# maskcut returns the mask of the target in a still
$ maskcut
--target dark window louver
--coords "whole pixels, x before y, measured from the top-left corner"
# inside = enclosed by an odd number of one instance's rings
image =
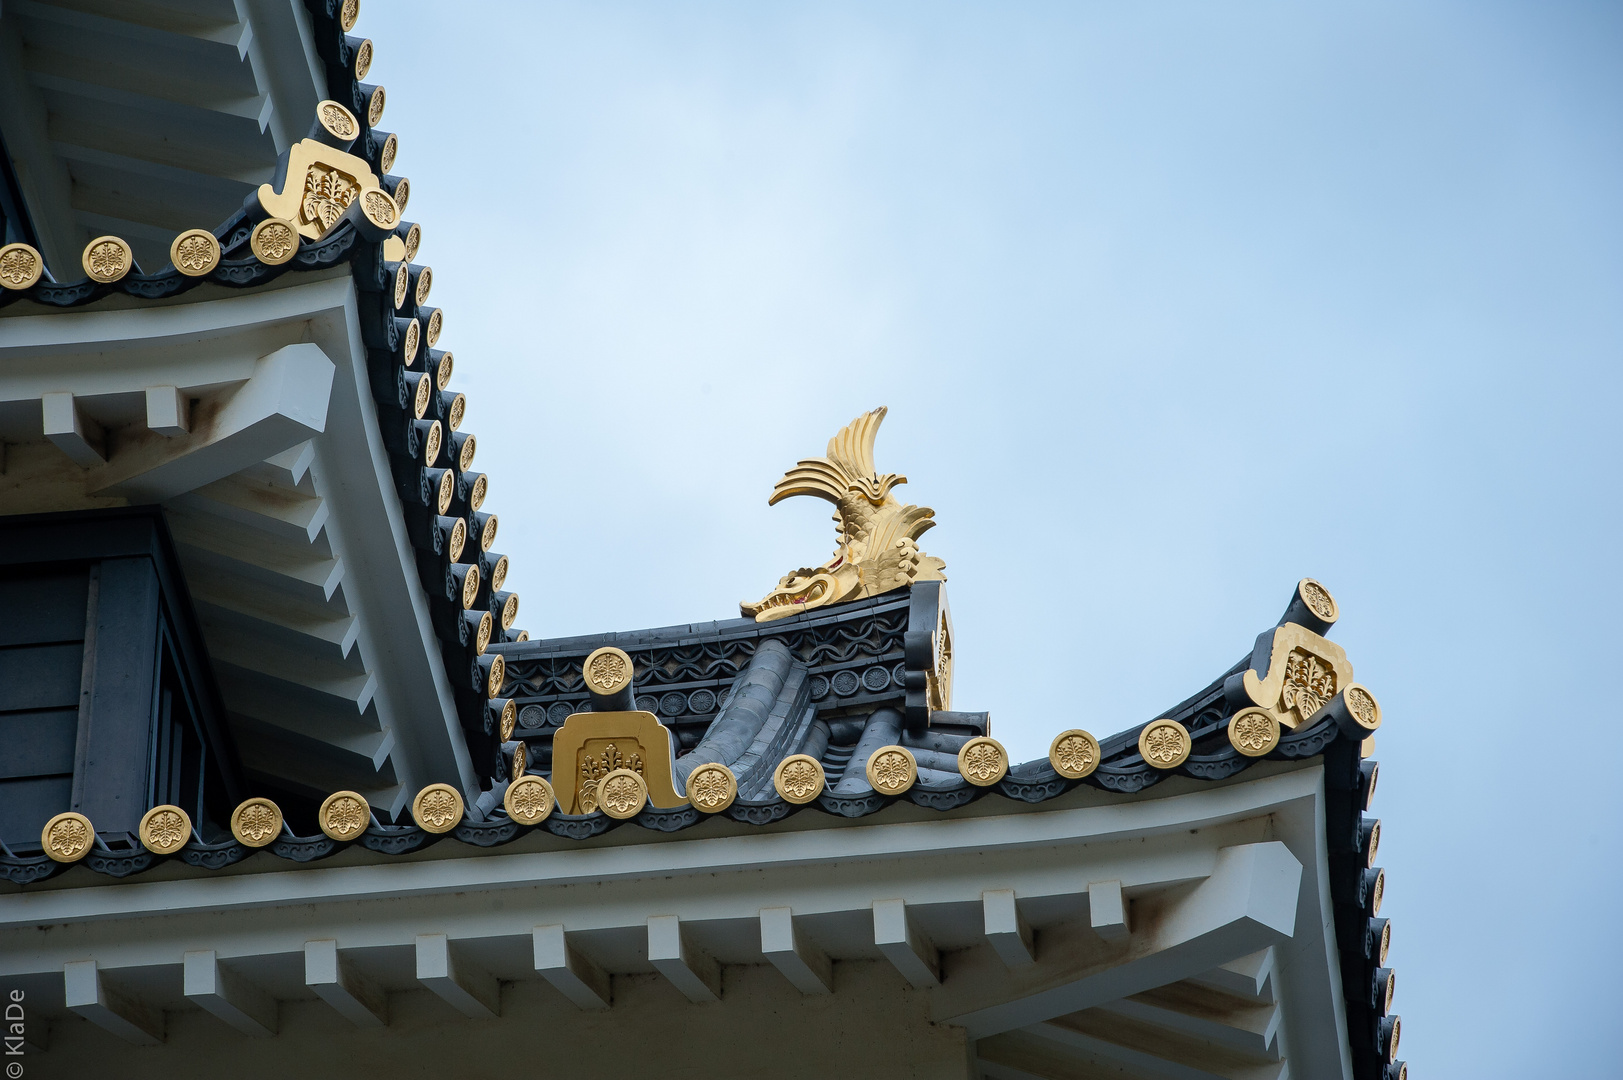
[[[11,157],[0,139],[0,244],[22,242],[39,249],[36,231],[21,192]]]

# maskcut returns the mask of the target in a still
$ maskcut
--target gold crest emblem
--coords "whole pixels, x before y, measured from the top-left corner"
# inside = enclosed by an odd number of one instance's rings
[[[355,178],[331,166],[315,163],[306,171],[304,183],[304,191],[299,221],[301,225],[314,224],[323,233],[335,225],[345,210],[360,193],[361,187]]]

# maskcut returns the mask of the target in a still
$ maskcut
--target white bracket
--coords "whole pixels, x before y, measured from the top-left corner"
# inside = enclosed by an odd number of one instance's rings
[[[1087,888],[1092,929],[1104,940],[1114,942],[1125,940],[1130,934],[1129,909],[1120,881],[1090,882]]]
[[[610,977],[602,968],[568,944],[563,924],[552,924],[533,927],[534,966],[536,970],[578,1008],[585,1010],[601,1010],[609,1008],[612,1000]]]
[[[96,960],[67,962],[64,966],[65,1004],[69,1009],[107,1031],[130,1043],[140,1045],[156,1045],[165,1041],[162,1011],[152,1010],[127,999],[105,987]]]
[[[1004,965],[1012,969],[1027,966],[1035,962],[1036,954],[1033,931],[1018,910],[1014,890],[990,890],[982,893],[985,936]]]
[[[76,464],[85,468],[102,465],[105,460],[105,435],[97,424],[82,414],[73,394],[69,392],[53,392],[42,395],[41,402],[44,435]]]
[[[147,427],[156,433],[168,437],[184,435],[190,431],[189,403],[184,394],[175,386],[155,386],[146,388],[145,394],[146,400]]]
[[[190,431],[165,439],[149,440],[122,450],[89,479],[88,488],[95,493],[123,495],[137,501],[160,501],[193,490],[283,452],[324,432],[336,367],[317,344],[302,343],[282,347],[256,361],[253,375],[227,398],[185,421]],[[153,393],[149,389],[147,397],[150,418]]]
[[[322,999],[357,1026],[366,1027],[387,1027],[387,995],[339,954],[334,939],[306,941],[305,948],[305,984]]]
[[[183,957],[183,992],[188,999],[240,1032],[257,1037],[271,1037],[277,1032],[277,1003],[270,995],[220,964],[216,952],[212,950],[187,951]]]
[[[690,1001],[701,1004],[719,1001],[721,996],[720,968],[716,961],[707,954],[688,945],[678,917],[673,915],[650,916],[647,921],[649,960]]]
[[[439,996],[464,1016],[475,1019],[493,1019],[500,1015],[500,993],[498,981],[491,975],[465,962],[458,962],[451,954],[447,934],[418,934],[415,939],[416,975],[419,982]]]
[[[763,954],[802,994],[830,994],[833,988],[832,964],[828,956],[802,934],[794,922],[791,907],[773,907],[759,910]]]
[[[1271,1004],[1275,1001],[1272,980],[1275,963],[1275,949],[1271,947],[1229,962],[1200,975],[1192,977],[1190,981],[1203,984],[1253,1002]]]
[[[926,937],[914,929],[904,901],[899,898],[873,901],[875,943],[911,986],[921,989],[940,985],[940,966],[939,953]]]

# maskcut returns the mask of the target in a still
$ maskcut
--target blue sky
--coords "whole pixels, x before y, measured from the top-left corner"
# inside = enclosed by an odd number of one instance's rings
[[[1404,1056],[1428,1077],[1617,1076],[1623,807],[1617,770],[1619,359],[1623,344],[1623,13],[1614,5],[1477,3],[996,5],[415,4],[368,21],[413,201],[446,324],[527,626],[537,637],[729,617],[789,569],[826,559],[834,539],[824,503],[765,504],[776,477],[862,410],[889,405],[876,462],[911,479],[897,494],[938,512],[923,548],[945,559],[959,647],[956,704],[988,710],[1015,758],[1037,757],[1063,727],[1109,733],[1153,717],[1238,660],[1306,574],[1329,585],[1344,612],[1335,634],[1386,711],[1377,756]]]

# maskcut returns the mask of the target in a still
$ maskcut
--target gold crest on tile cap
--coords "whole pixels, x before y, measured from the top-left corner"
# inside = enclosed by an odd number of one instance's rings
[[[282,832],[284,818],[277,804],[268,798],[254,797],[243,801],[233,812],[230,819],[230,827],[233,835],[238,842],[250,848],[261,848],[273,842]]]
[[[397,311],[403,309],[410,292],[409,269],[409,263],[401,259],[397,264],[393,289],[393,298],[394,306]]]
[[[26,243],[17,242],[0,246],[0,288],[20,291],[30,288],[40,280],[44,271],[44,261],[39,251]]]
[[[154,807],[146,812],[139,822],[138,834],[143,845],[155,854],[169,855],[180,851],[190,839],[192,834],[192,823],[188,814],[180,807],[166,804]]]
[[[1069,729],[1057,735],[1051,744],[1049,754],[1050,766],[1061,776],[1068,779],[1080,779],[1092,773],[1100,765],[1101,753],[1099,743],[1090,733],[1082,729]]]
[[[453,470],[445,469],[441,477],[437,499],[437,509],[439,514],[443,516],[449,511],[454,496],[455,486],[455,480]]]
[[[689,776],[686,785],[686,794],[691,804],[704,813],[713,814],[726,810],[736,799],[738,790],[736,778],[730,768],[720,763],[711,762],[698,765]]]
[[[379,172],[386,175],[392,171],[398,151],[399,144],[397,134],[389,133],[384,138],[379,153]],[[408,234],[405,242],[408,252],[408,260],[415,255],[416,245]]]
[[[550,784],[541,776],[530,774],[515,779],[508,787],[503,800],[503,806],[510,819],[522,825],[535,825],[546,819],[556,807],[556,800]]]
[[[917,765],[912,753],[904,747],[895,744],[879,747],[871,753],[865,766],[865,774],[871,786],[881,794],[894,796],[902,794],[913,787],[917,779]]]
[[[1343,696],[1347,712],[1360,729],[1372,733],[1381,726],[1381,709],[1373,694],[1364,686],[1358,683],[1350,683],[1343,692]]]
[[[1316,580],[1304,577],[1298,584],[1297,591],[1302,602],[1314,616],[1326,623],[1333,623],[1337,621],[1339,614],[1338,608],[1329,590]]]
[[[359,200],[364,216],[376,228],[387,232],[393,230],[400,220],[400,213],[397,205],[389,194],[380,189],[368,189],[361,193]]]
[[[1186,728],[1175,720],[1164,718],[1151,722],[1141,731],[1138,746],[1141,755],[1148,764],[1161,769],[1172,769],[1182,764],[1188,757],[1192,749],[1192,741]]]
[[[803,805],[811,802],[824,792],[826,777],[821,763],[818,759],[806,754],[796,754],[783,759],[774,770],[773,777],[774,787],[780,797],[792,804]]]
[[[442,354],[434,372],[436,388],[443,391],[448,387],[454,368],[454,358],[452,352],[448,350]],[[472,460],[471,452],[464,452],[468,462],[462,466],[463,472],[471,468]],[[471,435],[467,441],[470,446],[473,442]]]
[[[434,783],[424,787],[415,797],[411,805],[412,816],[417,825],[426,832],[437,835],[449,832],[462,820],[465,810],[465,804],[461,793],[449,784]]]
[[[118,281],[130,272],[134,264],[132,248],[121,238],[109,234],[92,239],[82,251],[82,266],[86,274],[91,280],[105,284]]]
[[[370,822],[370,807],[365,797],[354,791],[344,790],[329,795],[322,803],[318,811],[318,823],[323,833],[335,841],[346,842],[356,839],[365,832]]]
[[[361,41],[354,51],[353,70],[354,77],[358,80],[364,79],[369,71],[374,58],[374,42],[369,38]]]
[[[369,98],[367,107],[368,125],[374,128],[381,120],[384,112],[386,101],[386,95],[385,88],[381,85],[374,88]]]
[[[987,787],[998,783],[1008,773],[1009,761],[1007,752],[1000,742],[987,736],[977,736],[967,741],[957,755],[959,773],[971,784],[980,787]]]
[[[360,130],[358,120],[350,110],[338,102],[328,99],[319,101],[316,112],[317,120],[323,130],[334,139],[347,145],[358,137]]]
[[[647,803],[648,793],[645,779],[633,769],[620,768],[607,773],[597,784],[597,806],[607,815],[619,820],[626,820],[641,812]]]
[[[423,453],[425,466],[433,466],[439,455],[443,441],[442,430],[439,421],[435,420],[431,422],[424,444]]]
[[[499,729],[501,742],[511,741],[515,729],[518,711],[516,704],[512,699],[508,699],[503,704],[500,716]],[[489,617],[489,612],[485,612],[485,616]],[[488,632],[484,635],[488,641]]]
[[[338,19],[341,29],[346,33],[354,28],[358,19],[360,0],[343,0],[339,13]]]
[[[430,347],[437,346],[443,327],[443,314],[441,309],[435,308],[429,316],[426,331],[426,338]]]
[[[516,743],[513,750],[513,762],[512,769],[515,780],[526,775],[527,767],[527,743],[521,740]]]
[[[202,277],[212,272],[220,264],[221,250],[218,240],[211,232],[201,229],[189,229],[177,235],[171,245],[170,252],[171,263],[179,273],[189,277]]]
[[[470,508],[477,511],[482,508],[488,492],[488,480],[486,474],[481,473],[477,476],[469,497]]]
[[[406,212],[411,193],[410,182],[408,178],[402,177],[396,181],[392,194],[398,209],[402,214]]]
[[[471,609],[474,601],[477,597],[480,584],[479,568],[477,563],[462,564],[468,567],[462,578],[461,603],[464,610]]]
[[[282,265],[292,260],[297,252],[299,244],[299,233],[293,221],[272,217],[259,222],[250,233],[250,248],[255,257],[267,265]]]
[[[48,858],[60,863],[70,863],[78,861],[89,851],[95,840],[94,829],[89,819],[82,814],[72,811],[56,814],[43,827],[41,835],[42,846]]]
[[[606,646],[595,650],[588,656],[583,664],[583,676],[590,692],[604,696],[612,696],[622,691],[631,683],[633,675],[633,661],[627,653],[615,647]]]
[[[1228,724],[1228,736],[1231,743],[1240,753],[1250,757],[1261,757],[1275,749],[1281,737],[1281,726],[1276,716],[1267,710],[1252,707],[1237,711]]]
[[[476,448],[476,437],[470,434],[463,441],[459,453],[457,464],[459,471],[465,472],[470,471],[474,460]]]
[[[424,266],[419,272],[414,294],[415,301],[419,305],[425,305],[430,294],[432,285],[432,267]]]
[[[433,380],[426,372],[417,376],[417,384],[413,398],[414,419],[420,419],[425,418],[433,389]]]
[[[498,653],[492,656],[487,679],[487,695],[490,700],[499,697],[506,680],[505,663],[505,658],[502,654]]]
[[[475,646],[476,655],[483,655],[488,648],[494,627],[494,620],[492,614],[487,610],[478,613],[476,618]],[[502,737],[502,741],[507,741],[511,736],[510,731],[505,731]],[[469,610],[464,617],[474,616],[473,612]],[[506,705],[511,706],[513,702],[509,700]]]

